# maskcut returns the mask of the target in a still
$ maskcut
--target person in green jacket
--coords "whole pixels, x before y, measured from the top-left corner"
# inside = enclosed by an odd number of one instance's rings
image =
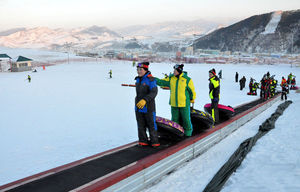
[[[185,136],[191,136],[193,129],[190,116],[190,103],[194,103],[196,96],[194,85],[192,79],[188,77],[186,72],[183,72],[184,64],[176,64],[174,67],[174,71],[171,75],[166,78],[162,79],[155,78],[157,85],[171,88],[170,89],[170,103],[171,107],[172,121],[173,121],[182,125],[185,131]]]

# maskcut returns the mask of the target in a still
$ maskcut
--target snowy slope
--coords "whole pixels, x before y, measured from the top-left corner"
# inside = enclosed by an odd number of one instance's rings
[[[0,138],[1,142],[0,149],[2,156],[0,166],[0,185],[67,163],[116,147],[137,140],[137,131],[134,110],[134,102],[135,92],[134,88],[120,86],[121,83],[133,83],[136,75],[136,69],[131,62],[102,60],[97,62],[88,62],[60,65],[49,67],[44,71],[39,68],[37,73],[26,72],[14,73],[0,73],[0,100],[2,101],[1,108],[6,110],[0,110]],[[185,66],[185,69],[193,79],[197,95],[195,108],[202,110],[204,105],[210,101],[208,95],[208,70],[215,66],[216,71],[222,69],[224,78],[221,83],[221,104],[235,106],[257,98],[246,95],[247,89],[240,92],[238,84],[234,83],[234,76],[236,71],[248,78],[252,77],[258,80],[267,71],[280,77],[294,71],[298,77],[300,73],[299,68],[291,68],[287,65],[270,66],[246,65],[215,65],[196,64]],[[157,115],[170,118],[169,91],[159,89],[157,100]],[[163,77],[162,73],[173,72],[173,63],[152,63],[150,68],[154,76]],[[113,78],[108,80],[108,72],[111,68],[113,72]],[[32,82],[28,83],[25,79],[29,73],[32,77]],[[218,154],[211,154],[211,158]],[[204,162],[210,162],[209,158]]]
[[[276,11],[278,12],[274,12],[272,15],[272,17],[268,24],[266,25],[265,30],[265,31],[260,34],[270,34],[275,33],[277,27],[281,19],[282,11]]]

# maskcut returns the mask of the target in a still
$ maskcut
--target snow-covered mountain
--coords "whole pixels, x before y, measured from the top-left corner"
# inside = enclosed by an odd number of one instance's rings
[[[93,49],[112,47],[111,45],[119,45],[116,47],[125,47],[125,45],[133,39],[137,40],[146,45],[155,43],[156,42],[165,42],[175,40],[183,40],[186,38],[194,39],[195,36],[201,36],[207,34],[207,33],[219,28],[220,25],[225,23],[220,23],[203,20],[198,20],[194,21],[189,21],[167,22],[150,25],[139,25],[126,27],[121,29],[117,29],[113,31],[105,27],[93,26],[85,28],[64,29],[60,28],[56,29],[51,29],[47,27],[25,28],[19,28],[11,29],[6,31],[0,32],[0,46],[15,48],[35,48],[58,49],[65,48],[69,45],[71,45],[73,49],[83,49],[88,48]]]
[[[136,25],[123,28],[117,30],[118,32],[124,36],[141,36],[159,39],[160,38],[168,39],[181,38],[187,37],[195,35],[204,35],[213,30],[217,29],[219,25],[223,24],[227,24],[226,23],[204,20],[196,20],[192,21],[183,21],[165,22],[149,25]]]
[[[215,31],[196,40],[193,45],[195,49],[216,49],[224,51],[234,51],[257,52],[263,52],[294,53],[300,53],[300,10],[296,10],[292,11],[279,11],[253,16],[229,26]]]
[[[62,47],[68,44],[72,44],[72,47],[93,47],[99,43],[109,41],[120,39],[120,35],[113,31],[112,31],[105,27],[92,26],[87,28],[64,29],[60,28],[58,29],[51,29],[47,27],[39,27],[26,29],[22,29],[14,31],[8,32],[8,31],[1,33],[5,35],[0,36],[0,45],[7,47],[30,48],[46,48],[50,49],[54,47]]]

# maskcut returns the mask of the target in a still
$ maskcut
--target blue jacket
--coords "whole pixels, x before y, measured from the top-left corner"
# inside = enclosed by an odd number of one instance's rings
[[[137,77],[135,78],[136,82],[135,84],[136,86],[136,91],[135,106],[135,110],[139,112],[145,113],[150,112],[155,112],[155,98],[156,96],[158,91],[155,79],[154,78],[149,71],[142,77]],[[146,102],[146,104],[144,108],[140,109],[137,108],[136,105],[141,99],[144,99]]]

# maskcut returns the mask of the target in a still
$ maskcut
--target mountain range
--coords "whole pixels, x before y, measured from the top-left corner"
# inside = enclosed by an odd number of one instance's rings
[[[72,43],[72,47],[93,47],[98,42],[102,42],[120,39],[122,37],[115,32],[105,27],[92,26],[86,28],[64,29],[61,28],[57,29],[51,29],[47,27],[43,27],[29,28],[30,29],[23,28],[13,29],[6,31],[0,33],[0,45],[7,47],[30,48],[48,48],[50,49],[59,46],[70,46]]]
[[[120,47],[120,44],[126,44],[133,40],[136,40],[146,44],[152,44],[158,41],[167,41],[188,38],[194,38],[195,35],[204,35],[217,28],[223,23],[212,22],[201,20],[194,21],[167,22],[149,25],[141,25],[131,26],[114,30],[111,30],[106,27],[95,26],[70,29],[65,29],[61,28],[55,29],[51,29],[47,27],[23,28],[16,28],[0,32],[0,45],[2,46],[16,48],[35,48],[58,49],[70,46],[74,49],[84,49],[88,48],[93,49],[109,47],[113,45]],[[127,45],[123,45],[124,48]]]
[[[42,48],[58,50],[66,50],[70,49],[82,51],[105,49],[135,49],[133,48],[152,49],[157,52],[162,50],[166,52],[180,50],[184,47],[192,45],[194,49],[214,49],[224,51],[233,51],[255,53],[255,52],[278,53],[300,53],[300,10],[295,10],[291,11],[277,11],[259,15],[255,15],[235,23],[226,27],[227,22],[220,23],[203,20],[188,21],[166,22],[149,25],[138,25],[112,30],[105,27],[96,26],[67,29],[60,28],[56,29],[51,29],[47,27],[25,28],[16,28],[0,32],[0,46],[23,48]]]
[[[295,10],[291,11],[277,11],[259,15],[255,15],[246,19],[223,28],[216,30],[205,36],[201,37],[194,41],[193,45],[194,49],[214,49],[224,51],[232,51],[256,53],[256,52],[275,53],[300,53],[300,10]]]

